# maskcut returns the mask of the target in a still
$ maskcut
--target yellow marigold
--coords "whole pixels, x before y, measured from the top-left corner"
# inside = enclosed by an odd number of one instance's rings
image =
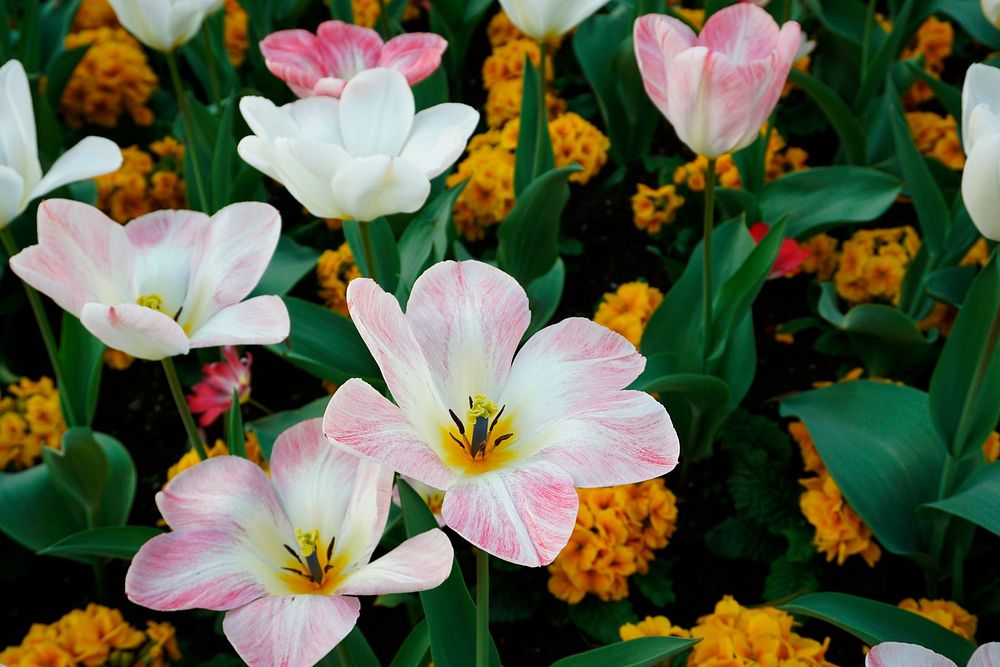
[[[69,51],[89,44],[91,46],[75,69],[63,92],[60,109],[69,125],[78,127],[86,123],[115,128],[123,114],[127,113],[137,125],[148,126],[153,122],[153,113],[146,103],[158,86],[158,78],[148,64],[146,56],[138,42],[123,29],[103,27],[69,34],[65,40],[65,46]]]
[[[516,39],[508,42],[496,48],[484,62],[482,71],[483,83],[484,88],[488,89],[500,81],[522,78],[525,58],[529,57],[536,68],[540,65],[540,50],[537,43],[529,39]],[[549,57],[546,61],[546,79],[551,81],[553,74],[552,61]]]
[[[800,507],[805,517],[815,528],[814,544],[819,552],[825,554],[828,561],[836,560],[838,565],[842,565],[850,555],[860,555],[871,568],[881,558],[881,549],[874,541],[870,530],[845,501],[839,488],[828,471],[799,481],[807,489],[800,498]]]
[[[530,39],[514,25],[505,12],[501,10],[493,16],[487,26],[487,36],[492,48],[495,49],[512,41]],[[557,49],[560,45],[562,40],[562,36],[557,36],[545,40],[551,52]]]
[[[823,281],[829,280],[837,268],[838,262],[838,256],[837,252],[838,240],[824,233],[813,236],[801,244],[809,252],[809,256],[805,259],[801,266],[802,270],[808,273],[816,274],[818,280]]]
[[[974,642],[978,623],[978,618],[954,602],[942,599],[931,600],[926,598],[915,599],[907,598],[900,602],[898,606],[903,609],[916,613],[969,640]]]
[[[622,625],[619,629],[620,638],[624,641],[645,637],[690,637],[690,632],[682,627],[673,625],[667,617],[660,615],[656,616],[649,616],[635,624],[629,623]]]
[[[993,463],[1000,459],[1000,433],[993,431],[988,437],[983,446],[984,455],[988,463]]]
[[[685,198],[677,194],[675,185],[671,184],[665,185],[655,189],[640,183],[637,187],[637,191],[631,198],[634,225],[638,228],[646,231],[651,234],[657,234],[665,224],[669,225],[675,221],[677,212],[685,202]]]
[[[813,472],[819,474],[825,474],[827,471],[808,429],[802,421],[797,420],[789,423],[787,427],[789,433],[798,446],[804,463],[804,467],[807,472]]]
[[[166,209],[182,209],[186,207],[186,185],[181,175],[184,162],[184,146],[169,136],[150,145],[151,154],[134,145],[122,150],[124,164],[116,171],[96,178],[98,193],[97,206],[115,220],[123,223],[153,210]]]
[[[319,295],[324,301],[327,307],[344,315],[348,314],[346,295],[347,286],[351,280],[361,277],[360,271],[355,263],[349,244],[345,242],[337,250],[329,249],[323,252],[317,263],[317,278],[320,286]]]
[[[980,237],[970,249],[960,262],[960,266],[985,266],[989,259],[989,249],[985,238]]]
[[[769,181],[774,181],[786,174],[807,169],[808,153],[803,149],[796,147],[789,147],[777,131],[769,131],[766,127],[763,131],[769,134],[766,162],[765,179]]]
[[[107,0],[82,0],[71,28],[71,32],[96,29],[104,27],[111,28],[121,27],[116,14]]]
[[[165,667],[169,661],[179,661],[182,656],[176,641],[176,630],[170,623],[147,621],[147,627],[146,634],[150,643],[145,647],[143,652],[147,658],[150,667]]]
[[[677,513],[675,496],[665,487],[662,479],[657,478],[643,483],[596,489],[579,489],[580,507],[575,527],[567,545],[549,567],[548,589],[554,596],[571,604],[579,603],[588,592],[606,601],[624,599],[628,594],[628,577],[636,573],[647,573],[649,563],[655,556],[653,550],[665,547],[676,528]]]
[[[249,47],[248,28],[248,16],[246,12],[237,0],[226,0],[224,23],[224,44],[230,61],[234,67],[240,67],[245,60],[246,53]]]
[[[950,23],[931,16],[920,27],[912,43],[902,54],[901,59],[907,59],[923,55],[924,63],[924,69],[935,78],[940,78],[945,68],[945,61],[952,53],[954,37],[954,29]],[[921,80],[917,80],[906,94],[905,105],[910,108],[933,99],[934,93],[928,84]]]
[[[957,315],[957,309],[947,304],[940,302],[936,302],[933,307],[930,313],[916,324],[917,329],[921,331],[929,331],[936,328],[944,337],[950,335],[952,329]]]
[[[40,458],[42,446],[59,449],[66,426],[62,416],[58,391],[49,377],[42,377],[37,382],[23,377],[18,383],[8,385],[8,396],[0,396],[0,471],[12,465],[15,469],[29,468]]]
[[[490,131],[473,137],[469,144],[467,157],[459,164],[455,172],[447,177],[446,185],[453,188],[464,181],[469,180],[458,198],[453,213],[453,217],[458,230],[468,240],[483,239],[487,228],[501,222],[513,207],[515,199],[514,188],[514,176],[515,158],[514,152],[500,146],[500,131]]]
[[[519,116],[522,104],[523,84],[523,78],[498,81],[489,88],[485,106],[487,123],[492,128],[499,128],[509,121]],[[548,91],[546,98],[549,118],[553,119],[565,112],[565,102]]]
[[[355,24],[369,28],[374,28],[381,14],[382,0],[352,0],[352,5],[354,20]]]
[[[920,240],[915,230],[909,226],[886,229],[864,230],[856,232],[851,239],[843,243],[834,280],[840,296],[851,303],[862,303],[877,300],[893,303],[898,303],[900,290],[907,267],[920,248]]]
[[[706,174],[708,167],[708,159],[699,155],[692,161],[676,169],[674,175],[674,185],[686,184],[689,189],[697,192],[704,191],[706,184]],[[723,187],[732,188],[741,188],[741,181],[739,172],[731,155],[725,154],[718,158],[715,170],[718,184]]]
[[[575,172],[569,176],[568,181],[581,184],[585,184],[598,174],[607,162],[610,140],[595,126],[574,112],[567,112],[549,122],[549,130],[552,140],[556,166],[561,167],[576,164],[582,167],[582,171]]]
[[[958,171],[962,170],[965,165],[965,157],[957,131],[957,123],[954,117],[950,115],[944,116],[930,112],[911,111],[906,114],[910,130],[918,149],[922,154],[936,159],[949,168]]]
[[[690,667],[756,667],[761,666],[836,667],[824,658],[830,644],[829,636],[821,642],[796,634],[792,629],[797,625],[791,615],[774,607],[744,608],[731,596],[726,596],[715,606],[714,613],[701,617],[689,633],[691,637],[701,639],[693,648],[686,664]]]
[[[605,293],[594,316],[594,321],[624,336],[638,348],[645,327],[653,313],[663,300],[663,295],[660,290],[643,282],[630,282],[621,285],[615,292]]]
[[[103,357],[103,361],[105,365],[113,370],[121,371],[129,368],[136,359],[132,356],[122,351],[109,348],[105,350]]]
[[[261,450],[256,434],[252,431],[247,431],[245,435],[245,442],[246,458],[260,466],[265,472],[269,472],[269,466]],[[172,479],[186,470],[195,466],[201,461],[197,453],[192,449],[187,452],[172,466],[167,470],[167,479],[164,485],[165,489]],[[229,455],[228,447],[223,440],[219,439],[207,451],[209,458]]]

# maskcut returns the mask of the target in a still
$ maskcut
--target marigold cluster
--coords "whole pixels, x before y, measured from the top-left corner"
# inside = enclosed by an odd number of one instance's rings
[[[518,78],[499,81],[489,88],[485,108],[487,124],[491,128],[502,128],[507,122],[519,117],[523,99],[523,79]],[[551,121],[564,112],[566,107],[565,102],[550,92],[547,92],[546,97],[548,116]]]
[[[33,624],[19,646],[9,647],[0,653],[0,662],[8,667],[99,667],[103,665],[114,665],[120,667],[166,667],[179,661],[181,656],[176,640],[174,627],[168,623],[148,622],[144,632],[128,624],[119,610],[95,604],[90,604],[84,609],[73,610],[52,624]]]
[[[104,27],[113,28],[121,27],[115,13],[108,0],[81,0],[79,7],[71,28],[71,32],[96,29]]]
[[[954,29],[950,23],[931,16],[920,27],[912,43],[903,53],[901,59],[907,59],[923,56],[925,71],[935,78],[940,78],[945,68],[945,61],[952,53],[954,38]],[[918,79],[907,93],[904,102],[909,109],[935,98],[934,94],[928,83]]]
[[[261,467],[266,473],[269,469],[268,462],[264,457],[256,434],[252,431],[246,431],[245,436],[245,444],[246,458]],[[168,469],[164,488],[179,474],[197,465],[201,460],[197,452],[191,448],[177,462]],[[230,455],[229,449],[223,440],[219,439],[207,451],[209,458]]]
[[[556,167],[565,167],[575,164],[583,168],[567,177],[569,181],[583,185],[593,179],[607,163],[610,140],[595,126],[576,113],[567,112],[548,122]],[[501,131],[501,145],[514,153],[516,150],[520,121],[519,117],[507,123]]]
[[[920,248],[920,238],[911,226],[858,231],[848,240],[843,243],[834,280],[839,295],[847,301],[854,304],[875,301],[898,303],[901,287],[909,264]]]
[[[663,300],[663,295],[660,290],[643,282],[631,282],[620,285],[615,292],[605,293],[594,316],[594,321],[622,335],[638,347],[646,325]]]
[[[493,50],[515,40],[529,40],[531,39],[517,28],[506,13],[501,10],[492,17],[487,26],[487,37]],[[551,52],[557,50],[561,43],[563,36],[557,36],[546,40]]]
[[[675,495],[666,488],[662,479],[658,478],[637,484],[595,489],[579,489],[580,507],[575,527],[567,545],[549,567],[548,589],[557,598],[572,604],[579,603],[588,592],[606,601],[624,599],[628,594],[628,577],[636,573],[645,574],[656,549],[665,548],[676,528],[677,512]]]
[[[765,161],[765,179],[769,182],[777,179],[786,174],[807,169],[808,153],[803,149],[796,147],[790,147],[777,131],[769,131],[765,126],[761,133],[769,133],[768,144]],[[708,159],[699,155],[693,160],[679,167],[675,171],[673,180],[675,185],[686,184],[691,191],[700,192],[706,188],[706,173],[708,169]],[[717,159],[715,170],[718,184],[723,187],[736,189],[742,186],[741,177],[737,166],[731,154],[724,154]]]
[[[906,114],[910,132],[920,153],[926,156],[934,158],[949,168],[958,171],[962,170],[965,165],[965,157],[957,129],[957,122],[952,115],[942,116],[933,112],[911,111]]]
[[[354,23],[368,28],[374,28],[381,15],[383,0],[352,0],[352,6]],[[409,21],[420,16],[421,10],[421,3],[417,0],[410,0],[405,7],[401,18],[403,22]]]
[[[816,274],[818,281],[825,281],[830,279],[836,270],[839,258],[838,251],[838,240],[823,232],[804,241],[801,245],[810,253],[801,266],[802,270],[807,273]]]
[[[248,14],[237,0],[226,0],[224,23],[224,45],[230,61],[234,67],[239,67],[244,63],[249,46],[248,27]]]
[[[154,210],[167,209],[182,209],[186,207],[186,186],[182,176],[184,160],[184,146],[169,136],[150,145],[150,152],[143,151],[136,145],[122,150],[124,160],[122,166],[116,171],[96,178],[98,193],[97,206],[115,220],[122,223]]]
[[[482,70],[483,85],[487,90],[499,82],[507,80],[523,78],[524,65],[526,57],[530,59],[535,68],[539,66],[541,58],[541,51],[537,42],[529,39],[517,39],[502,44],[496,47],[484,62]],[[551,81],[553,77],[552,59],[547,57],[546,62],[545,77],[547,81]]]
[[[447,187],[454,187],[464,181],[468,181],[456,202],[453,212],[453,218],[458,230],[466,239],[473,240],[482,239],[488,227],[498,224],[508,215],[514,204],[514,179],[515,157],[514,152],[501,146],[501,136],[497,129],[472,137],[467,149],[468,155],[446,181]]]
[[[41,377],[37,382],[24,377],[17,383],[8,386],[8,394],[0,397],[0,471],[8,468],[21,469],[31,467],[39,460],[42,446],[59,449],[66,426],[62,416],[58,391],[49,377]]]
[[[655,189],[639,182],[636,193],[631,198],[634,225],[639,229],[647,231],[650,235],[658,233],[664,225],[670,225],[675,221],[677,212],[685,202],[685,198],[677,194],[675,185],[669,184]]]
[[[344,315],[348,315],[346,296],[347,287],[351,280],[362,276],[355,262],[349,244],[345,242],[339,248],[325,250],[317,262],[317,277],[320,288],[318,294],[328,308]]]
[[[954,602],[943,599],[932,600],[925,598],[916,599],[908,598],[901,601],[898,607],[918,614],[959,635],[964,638],[974,642],[978,623],[978,618]]]

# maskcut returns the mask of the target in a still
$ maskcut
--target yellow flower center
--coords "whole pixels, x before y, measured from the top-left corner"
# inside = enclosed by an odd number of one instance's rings
[[[455,466],[463,468],[470,473],[479,473],[497,469],[513,458],[513,453],[503,446],[513,438],[510,418],[503,419],[505,405],[499,407],[485,395],[478,394],[469,397],[469,405],[464,423],[452,409],[448,411],[456,429],[443,428],[444,449],[449,463]]]
[[[316,529],[305,531],[301,529],[295,529],[296,539],[300,547],[300,552],[302,556],[307,557],[313,555],[317,543],[319,539],[319,531]]]
[[[161,295],[154,293],[140,296],[136,301],[136,304],[162,313],[167,314],[164,308],[165,299]]]
[[[343,571],[349,560],[347,554],[340,554],[334,559],[335,537],[331,539],[324,550],[318,529],[296,529],[295,534],[299,549],[298,551],[287,545],[282,545],[292,558],[281,569],[287,573],[281,576],[293,594],[317,594],[330,595],[344,579]]]

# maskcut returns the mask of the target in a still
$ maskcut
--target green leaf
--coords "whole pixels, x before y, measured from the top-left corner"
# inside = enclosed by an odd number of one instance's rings
[[[772,561],[765,582],[763,596],[767,600],[786,599],[791,596],[816,591],[820,586],[813,567],[810,563],[797,561],[786,554]],[[809,549],[813,549],[811,543]]]
[[[227,413],[226,425],[227,429],[227,447],[230,455],[246,458],[245,436],[242,415],[242,408],[239,399],[239,392],[234,388],[230,407]]]
[[[794,615],[805,616],[825,621],[842,629],[869,645],[890,641],[919,644],[951,659],[957,664],[965,665],[975,648],[970,642],[920,615],[880,602],[841,593],[814,593],[803,596],[779,608]]]
[[[63,50],[52,57],[46,69],[46,83],[45,94],[52,108],[58,109],[66,86],[70,80],[74,71],[91,46],[87,45],[68,51]]]
[[[927,394],[909,387],[870,381],[852,381],[800,394],[784,400],[781,405],[782,417],[796,416],[804,421],[824,462],[839,486],[846,500],[890,552],[903,555],[923,553],[927,548],[929,525],[917,515],[916,507],[937,499],[940,472],[944,464],[945,448],[931,425]]]
[[[355,626],[351,631],[325,660],[329,660],[330,666],[345,667],[380,667],[380,663],[359,627]],[[322,660],[319,664],[323,666]]]
[[[538,179],[555,168],[553,148],[549,132],[547,107],[542,92],[545,88],[544,74],[535,67],[529,56],[525,55],[523,91],[519,130],[515,159],[514,183],[516,195],[519,201],[530,186]]]
[[[884,39],[869,62],[867,71],[862,73],[862,80],[854,101],[854,108],[860,110],[866,109],[884,83],[888,80],[894,61],[903,48],[912,30],[910,26],[910,18],[913,2],[909,1],[905,3],[897,16],[893,17],[893,28],[888,38]],[[876,25],[871,32],[879,30]]]
[[[954,456],[961,458],[980,448],[1000,418],[1000,277],[1000,255],[995,250],[989,262],[972,284],[936,367],[930,383],[930,409],[935,428]]]
[[[682,654],[700,641],[699,639],[689,639],[673,637],[642,637],[626,642],[620,642],[561,659],[552,664],[552,667],[607,667],[611,665],[618,667],[650,667],[661,664],[665,659]]]
[[[43,555],[76,556],[99,558],[116,558],[130,561],[140,547],[155,536],[162,534],[159,529],[145,526],[106,526],[83,531],[70,535],[39,551]]]
[[[224,102],[221,117],[219,121],[212,159],[212,167],[209,178],[210,182],[209,186],[212,211],[219,210],[231,202],[230,196],[232,185],[234,181],[233,172],[237,147],[233,135],[234,110],[236,106],[236,99],[234,95]],[[230,62],[225,58],[225,62]]]
[[[811,75],[792,69],[789,80],[803,90],[823,112],[838,136],[848,162],[854,165],[864,165],[866,161],[866,150],[864,130],[862,125],[846,103],[835,90]]]
[[[634,574],[629,581],[651,602],[658,607],[664,607],[674,602],[676,598],[673,589],[673,583],[669,575],[669,566],[666,560],[658,558],[650,562],[648,572],[644,574]]]
[[[322,417],[329,402],[329,397],[323,397],[315,400],[298,409],[275,413],[261,418],[248,423],[248,428],[252,429],[257,436],[263,455],[269,459],[274,442],[280,434],[289,428],[309,419]]]
[[[401,302],[405,303],[413,284],[431,260],[442,261],[446,255],[454,205],[467,183],[464,182],[453,188],[444,190],[427,205],[421,211],[407,226],[400,239],[398,246],[400,261],[400,277],[397,289],[397,297]]]
[[[547,324],[554,315],[562,296],[565,282],[565,266],[561,258],[557,258],[552,267],[548,272],[532,281],[525,289],[529,300],[531,319],[529,326],[524,336],[525,340]]]
[[[391,663],[388,667],[424,667],[430,647],[430,641],[427,620],[421,620],[413,629],[404,641]]]
[[[786,235],[800,239],[805,239],[835,224],[849,222],[867,222],[879,218],[892,206],[901,191],[902,184],[893,176],[872,168],[839,166],[835,167],[818,167],[784,176],[766,186],[759,197],[759,204],[764,221],[774,222],[787,217],[789,221]],[[845,188],[849,189],[850,195],[845,197]]]
[[[62,372],[62,382],[59,391],[64,413],[68,425],[84,427],[90,425],[93,419],[98,399],[105,346],[87,330],[75,316],[64,310],[60,335],[59,362]]]
[[[569,606],[569,617],[583,631],[598,641],[605,644],[612,644],[619,640],[619,628],[626,623],[635,623],[638,619],[628,599],[611,602],[604,602],[591,597],[587,597],[579,603]]]
[[[978,272],[975,267],[967,266],[950,266],[933,271],[926,276],[925,282],[927,293],[934,298],[954,307],[961,306]]]
[[[971,37],[993,49],[1000,49],[1000,31],[986,20],[980,4],[979,0],[934,0],[927,9],[926,13],[940,12],[954,19]]]
[[[94,432],[94,438],[103,450],[109,465],[109,477],[100,502],[97,520],[97,526],[109,526],[125,524],[130,513],[136,491],[137,475],[134,463],[127,449],[116,439],[104,433]]]
[[[344,235],[349,243],[355,262],[363,275],[371,277],[372,275],[364,249],[360,228],[361,224],[367,225],[371,236],[372,250],[375,260],[379,284],[386,291],[391,293],[395,291],[400,272],[400,258],[392,231],[387,221],[383,217],[374,221],[361,223],[355,220],[344,220],[343,225]]]
[[[518,197],[514,208],[501,224],[499,230],[498,260],[501,268],[516,279],[522,285],[527,285],[550,270],[558,256],[558,236],[560,220],[570,194],[567,179],[570,174],[581,169],[577,165],[550,170],[532,182]]]
[[[315,269],[320,254],[315,248],[297,243],[291,236],[282,235],[279,240],[274,254],[265,272],[257,286],[252,292],[250,296],[267,295],[285,296],[306,274]]]
[[[995,534],[1000,536],[1000,466],[990,464],[980,467],[962,485],[956,493],[947,498],[924,505],[924,507],[936,509],[965,519]]]
[[[42,457],[52,476],[53,482],[65,495],[78,503],[94,521],[104,490],[110,475],[110,467],[106,456],[89,428],[74,427],[67,430],[62,439],[61,452],[47,447],[42,447]]]
[[[936,100],[943,106],[946,112],[954,117],[961,123],[962,115],[962,98],[961,91],[953,86],[932,75],[922,67],[912,62],[905,63],[908,72],[920,79],[930,87]]]
[[[724,381],[714,376],[689,373],[675,373],[665,370],[672,366],[673,356],[668,354],[648,359],[646,371],[630,386],[636,390],[657,393],[671,417],[685,455],[696,460],[708,455],[720,427],[727,417],[731,400],[730,390]]]

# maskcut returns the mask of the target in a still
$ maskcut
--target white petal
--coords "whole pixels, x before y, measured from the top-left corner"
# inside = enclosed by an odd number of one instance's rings
[[[351,574],[338,589],[336,593],[346,595],[376,595],[422,591],[434,588],[442,583],[450,574],[454,557],[454,551],[449,539],[441,530],[432,529],[407,540],[385,555]]]
[[[993,240],[1000,240],[1000,134],[993,134],[978,140],[975,149],[969,153],[962,179],[962,194],[967,209],[975,225],[984,236]]]
[[[975,651],[968,664],[968,667],[1000,667],[1000,642],[990,642],[982,645]]]
[[[1000,115],[1000,69],[990,66],[976,63],[972,65],[967,72],[963,87],[962,98],[963,116],[962,120],[963,144],[967,153],[972,151],[973,139],[970,135],[971,125],[971,116],[974,110],[981,105],[986,105],[993,115]]]
[[[359,221],[368,222],[386,215],[415,212],[423,206],[430,192],[430,182],[419,167],[405,158],[375,155],[354,159],[338,172],[332,183],[333,189],[339,199],[339,205],[347,215]]]
[[[340,126],[348,152],[355,157],[378,155],[398,156],[409,134],[414,120],[415,104],[412,92],[403,74],[395,70],[384,68],[376,68],[361,72],[349,81],[340,100]]]
[[[440,105],[421,111],[416,115],[410,135],[400,155],[418,165],[430,180],[444,172],[460,157],[479,121],[479,113],[469,106],[462,104],[449,103]]]
[[[89,303],[83,306],[81,320],[87,330],[109,347],[145,360],[159,360],[172,356],[185,354],[190,350],[187,336],[178,324],[167,315],[145,307],[128,303],[115,306]]]
[[[37,140],[31,95],[26,74],[21,63],[16,60],[12,60],[0,68],[0,165],[10,166],[22,176],[25,191],[30,191],[42,176],[37,154]]]
[[[10,167],[0,165],[0,230],[11,222],[22,212],[21,208],[24,191],[24,185],[23,180],[19,173]]]
[[[96,177],[116,171],[121,165],[123,161],[122,153],[117,144],[105,138],[90,136],[82,140],[58,159],[43,178],[37,183],[29,196],[30,200],[40,197],[63,185]]]
[[[865,667],[955,667],[955,663],[949,659],[919,645],[897,642],[883,642],[873,647],[866,656]]]
[[[288,337],[290,326],[289,316],[284,302],[278,296],[262,295],[224,308],[190,334],[190,344],[192,348],[221,346],[226,345],[262,345],[279,343]]]

